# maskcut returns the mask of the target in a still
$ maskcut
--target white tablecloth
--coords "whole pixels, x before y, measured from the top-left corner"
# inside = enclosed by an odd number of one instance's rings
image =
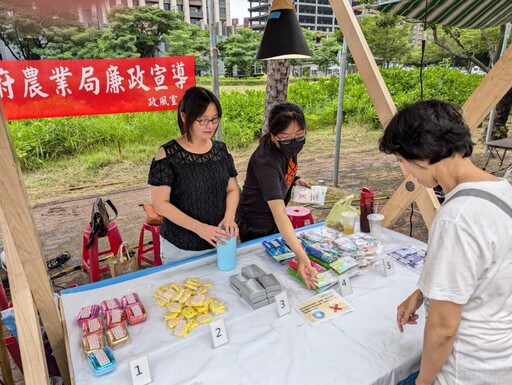
[[[274,303],[255,311],[229,287],[229,276],[240,271],[241,267],[254,263],[269,273],[273,273],[284,287],[292,305],[315,294],[286,274],[286,266],[275,263],[265,253],[259,242],[238,249],[238,264],[235,271],[223,272],[217,269],[215,256],[210,256],[172,268],[162,266],[138,272],[139,277],[130,279],[126,276],[64,291],[62,295],[62,305],[66,320],[72,376],[76,385],[105,384],[131,384],[128,362],[143,355],[148,356],[153,384],[171,385],[182,384],[198,385],[235,384],[259,385],[314,384],[394,384],[419,367],[425,314],[421,312],[417,326],[407,326],[403,335],[398,331],[395,320],[397,307],[416,287],[419,275],[395,263],[396,275],[384,277],[382,266],[378,266],[368,273],[352,279],[353,294],[345,298],[354,307],[352,312],[338,316],[332,320],[312,326],[295,310],[280,318]],[[94,376],[81,349],[81,328],[76,325],[76,317],[82,305],[99,304],[104,299],[119,298],[128,292],[137,292],[149,315],[147,322],[128,327],[131,338],[130,344],[114,351],[118,366],[113,373],[100,377]],[[172,281],[183,280],[191,276],[214,282],[211,292],[227,304],[229,312],[223,315],[230,343],[214,349],[208,325],[199,326],[183,339],[174,337],[163,320],[165,310],[156,304],[152,296],[157,288]],[[421,242],[389,230],[384,230],[386,251],[409,244],[424,246]]]

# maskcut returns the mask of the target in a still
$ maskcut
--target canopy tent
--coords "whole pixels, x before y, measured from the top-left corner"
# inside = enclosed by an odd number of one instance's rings
[[[398,15],[423,22],[425,21],[425,15],[428,23],[465,28],[485,28],[503,25],[512,21],[512,1],[508,0],[393,0],[377,5],[375,8],[380,11]]]
[[[52,291],[48,277],[35,224],[30,209],[17,158],[4,119],[4,114],[0,106],[0,228],[6,248],[10,278],[14,284],[11,288],[18,329],[21,354],[24,366],[25,384],[30,385],[49,384],[39,324],[38,309],[49,337],[65,383],[70,383],[62,321],[53,302]],[[363,35],[348,0],[329,0],[377,112],[382,125],[386,126],[396,112],[396,108]],[[466,122],[471,129],[475,128],[510,88],[512,84],[512,47],[510,46],[464,105],[463,111]],[[385,207],[386,225],[393,223],[412,201],[416,202],[428,227],[431,223],[439,206],[433,191],[417,185],[409,174]],[[494,13],[484,13],[498,17],[509,15],[501,23],[510,22],[510,8],[509,1],[479,1],[465,0],[439,1],[431,0],[432,7],[437,3],[449,3],[461,9],[468,3],[485,3],[491,6],[501,4],[502,8],[494,8]],[[422,1],[410,1],[420,6]]]

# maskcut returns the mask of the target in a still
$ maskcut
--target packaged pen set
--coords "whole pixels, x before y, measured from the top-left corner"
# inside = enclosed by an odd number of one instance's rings
[[[322,292],[335,285],[338,281],[338,277],[336,273],[329,269],[328,269],[312,260],[310,262],[312,267],[314,267],[318,272],[316,276],[317,281],[316,286],[314,290],[318,292]],[[294,278],[300,282],[305,283],[298,271],[298,264],[297,260],[293,259],[288,262],[288,268],[287,272]]]
[[[147,315],[144,307],[136,293],[124,295],[120,300],[115,298],[103,300],[100,305],[95,304],[86,306],[81,308],[77,317],[77,323],[82,329],[82,348],[96,377],[112,372],[116,366],[116,361],[114,355],[114,350],[129,343],[129,333],[126,325],[134,325],[146,321]]]

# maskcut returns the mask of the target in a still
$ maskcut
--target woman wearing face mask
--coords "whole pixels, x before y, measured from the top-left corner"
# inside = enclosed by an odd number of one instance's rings
[[[298,271],[309,288],[315,283],[314,276],[317,272],[311,266],[310,262],[297,237],[286,212],[286,206],[290,199],[293,185],[311,187],[308,183],[297,176],[297,155],[305,144],[306,134],[306,124],[303,112],[298,105],[286,102],[275,105],[272,109],[269,116],[269,131],[261,137],[259,146],[255,150],[250,159],[237,213],[237,219],[241,242],[280,232],[298,259]]]

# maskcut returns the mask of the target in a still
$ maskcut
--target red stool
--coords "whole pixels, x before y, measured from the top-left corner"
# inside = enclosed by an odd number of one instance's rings
[[[139,241],[137,257],[137,261],[139,268],[140,268],[143,261],[153,266],[157,266],[162,265],[162,262],[160,254],[160,225],[152,225],[148,224],[145,220],[142,226],[140,234]],[[152,244],[148,247],[144,249],[145,233],[146,231],[150,232],[152,239]],[[154,258],[150,258],[143,256],[150,252],[152,252]]]
[[[304,207],[296,206],[289,206],[291,207],[286,207],[286,211],[289,218],[290,219],[294,229],[302,227],[306,225],[306,221],[309,221],[309,225],[314,223],[314,219],[310,209]]]
[[[111,220],[108,226],[108,231],[106,236],[109,244],[109,248],[101,251],[98,248],[98,244],[100,237],[95,236],[92,245],[88,250],[85,245],[88,243],[91,230],[90,225],[86,225],[84,229],[83,239],[82,264],[82,269],[89,271],[91,283],[99,280],[99,275],[110,271],[109,266],[100,267],[99,257],[111,253],[117,255],[119,248],[123,242],[115,221]]]
[[[0,278],[0,310],[5,310],[11,307],[12,307],[12,303],[8,300],[3,284],[3,283]]]

